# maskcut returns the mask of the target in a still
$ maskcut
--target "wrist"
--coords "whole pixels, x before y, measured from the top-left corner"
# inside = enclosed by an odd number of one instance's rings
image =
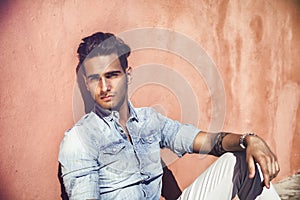
[[[239,140],[239,144],[242,149],[246,149],[248,145],[249,141],[249,138],[252,137],[257,137],[257,135],[253,133],[247,133],[242,135],[241,135]]]

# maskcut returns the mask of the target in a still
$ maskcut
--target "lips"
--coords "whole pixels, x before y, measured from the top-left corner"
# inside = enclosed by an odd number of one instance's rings
[[[104,96],[101,96],[100,99],[107,102],[107,101],[111,101],[113,97],[113,95],[108,95]]]

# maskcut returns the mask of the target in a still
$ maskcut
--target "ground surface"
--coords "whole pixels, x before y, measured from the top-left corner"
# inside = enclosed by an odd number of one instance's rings
[[[279,182],[275,184],[274,185],[282,200],[300,200],[300,173],[297,174],[292,176]]]

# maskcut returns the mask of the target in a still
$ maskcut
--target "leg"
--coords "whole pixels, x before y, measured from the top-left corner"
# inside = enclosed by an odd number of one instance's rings
[[[183,192],[179,199],[180,200],[202,200],[229,199],[233,199],[237,194],[241,200],[248,199],[254,199],[260,195],[263,190],[263,195],[256,199],[280,199],[277,194],[274,188],[267,190],[264,186],[264,190],[261,184],[261,178],[258,172],[253,179],[248,179],[248,171],[244,153],[239,153],[235,154],[227,153],[222,156],[214,163],[202,174],[187,188]]]

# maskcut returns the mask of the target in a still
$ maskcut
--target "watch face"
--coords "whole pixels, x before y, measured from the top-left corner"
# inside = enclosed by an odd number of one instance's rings
[[[242,149],[246,149],[245,138],[247,135],[248,134],[245,134],[241,136],[239,142],[239,144]]]
[[[250,135],[251,136],[256,136],[256,134],[252,133],[247,133],[245,134],[244,134],[240,137],[239,144],[242,149],[246,149],[247,143],[246,145],[245,138]]]
[[[241,143],[239,144],[242,149],[246,149],[246,147],[244,143],[242,142],[243,143],[239,142]]]

